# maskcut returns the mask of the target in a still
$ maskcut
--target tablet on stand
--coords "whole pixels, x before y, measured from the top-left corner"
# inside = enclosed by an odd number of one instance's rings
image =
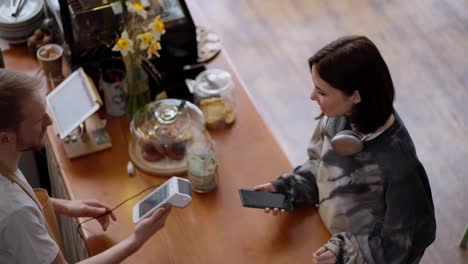
[[[78,68],[51,92],[46,97],[49,112],[52,118],[58,136],[62,139],[67,156],[71,159],[93,153],[102,150],[110,148],[112,146],[110,137],[105,128],[105,121],[100,119],[96,112],[103,103],[93,84],[82,68]]]

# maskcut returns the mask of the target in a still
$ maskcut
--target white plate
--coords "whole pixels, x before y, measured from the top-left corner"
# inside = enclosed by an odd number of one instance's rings
[[[31,24],[24,27],[13,30],[7,29],[9,30],[3,29],[5,28],[0,27],[0,38],[6,39],[10,43],[14,44],[15,43],[21,43],[26,41],[29,36],[33,34],[36,29],[42,24],[42,20],[38,20],[31,23]]]
[[[19,24],[5,25],[7,24],[0,24],[0,31],[9,32],[17,31],[21,31],[29,28],[34,26],[38,24],[42,24],[43,20],[43,12],[42,12],[35,18],[30,20],[25,23]]]
[[[10,6],[11,1],[7,0],[2,0],[0,3],[0,25],[3,24],[20,24],[25,22],[35,17],[39,13],[40,13],[44,5],[44,0],[23,0],[19,9],[17,17],[13,17],[12,14],[14,8]]]
[[[32,18],[24,22],[15,24],[4,24],[0,23],[0,30],[19,30],[37,22],[40,21],[42,22],[44,16],[43,15],[44,12],[41,9],[40,12]]]

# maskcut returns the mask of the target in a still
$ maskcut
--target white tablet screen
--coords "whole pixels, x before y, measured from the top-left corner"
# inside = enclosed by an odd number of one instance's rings
[[[99,108],[98,102],[92,99],[84,71],[80,68],[72,74],[47,96],[47,102],[58,130],[61,138],[65,137],[83,122]]]

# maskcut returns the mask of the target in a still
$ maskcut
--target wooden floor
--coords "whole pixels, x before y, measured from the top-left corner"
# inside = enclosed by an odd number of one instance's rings
[[[425,166],[429,176],[435,201],[438,228],[436,241],[426,252],[422,263],[468,263],[468,250],[462,250],[457,247],[461,234],[468,221],[468,177],[466,167],[468,163],[468,43],[468,1],[452,0],[343,1],[339,0],[324,1],[308,0],[198,0],[199,5],[203,7],[209,25],[221,35],[225,47],[258,108],[293,164],[300,164],[306,157],[306,145],[316,122],[313,118],[320,110],[309,99],[312,84],[306,60],[321,47],[340,36],[352,34],[364,34],[377,44],[388,64],[396,87],[396,108],[411,134],[416,145],[419,156]]]

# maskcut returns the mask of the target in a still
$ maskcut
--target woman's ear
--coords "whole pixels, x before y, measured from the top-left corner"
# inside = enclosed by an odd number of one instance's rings
[[[352,102],[355,104],[357,104],[361,102],[361,98],[360,94],[358,90],[355,90],[352,96]]]

